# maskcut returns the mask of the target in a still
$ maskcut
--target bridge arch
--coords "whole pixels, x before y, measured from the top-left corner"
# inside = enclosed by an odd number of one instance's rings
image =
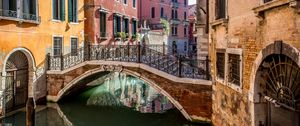
[[[271,111],[272,105],[267,105],[267,111],[260,110],[259,112],[255,110],[265,106],[265,105],[257,106],[265,101],[266,97],[261,97],[266,93],[265,90],[270,90],[275,88],[281,91],[276,93],[290,93],[288,88],[285,88],[285,84],[286,85],[290,86],[290,82],[285,80],[291,80],[291,75],[297,79],[297,75],[294,74],[292,68],[296,71],[300,69],[300,51],[296,48],[289,44],[285,43],[281,41],[276,41],[273,43],[271,43],[264,47],[258,54],[252,66],[251,74],[250,79],[250,87],[248,97],[251,102],[251,106],[250,106],[252,125],[257,125],[260,123],[265,123],[262,118],[266,118],[262,115],[265,115],[268,120],[272,116],[271,114],[277,113],[272,111],[279,111],[283,112],[283,110],[275,109]],[[272,78],[270,81],[275,78],[273,77],[277,78],[278,77],[283,79],[274,81],[277,85],[273,85],[275,87],[272,87],[273,81],[270,87],[270,82],[264,82],[268,79]],[[274,108],[281,106],[290,107],[277,101],[277,97],[274,102],[273,97],[267,97],[272,99],[275,105],[275,107],[277,103],[282,104]],[[282,72],[281,68],[278,71],[276,67],[282,67],[281,66],[285,66],[283,69],[284,73],[280,73]],[[266,96],[270,96],[274,94],[272,94],[267,92]],[[266,75],[270,73],[272,77]],[[288,110],[286,114],[291,114]],[[298,94],[296,90],[295,94]],[[270,68],[268,70],[265,68]],[[288,94],[283,94],[286,96]],[[276,74],[274,71],[275,68]]]
[[[2,86],[3,92],[1,92],[3,97],[3,99],[1,99],[1,104],[3,112],[6,114],[6,109],[10,108],[12,109],[18,106],[19,105],[24,106],[27,98],[28,97],[33,97],[33,92],[34,88],[33,84],[35,77],[35,62],[34,58],[32,54],[28,49],[21,47],[14,49],[8,53],[4,60],[3,64],[2,73]],[[13,92],[20,93],[21,90],[21,94],[14,96],[15,98],[9,104],[5,102],[5,97]],[[7,88],[7,84],[14,87],[12,91],[9,93]],[[22,97],[21,99],[19,98]],[[12,103],[13,105],[10,104]]]
[[[191,121],[192,121],[192,119],[180,103],[174,98],[166,91],[154,82],[145,76],[134,71],[124,68],[120,66],[106,66],[106,65],[99,68],[93,69],[88,71],[83,74],[82,74],[71,81],[62,89],[59,91],[56,97],[57,98],[51,99],[55,102],[56,102],[63,98],[69,90],[73,89],[72,88],[77,86],[80,85],[80,81],[88,77],[105,72],[120,72],[125,74],[130,75],[139,79],[140,79],[153,88],[158,92],[162,94],[167,97],[170,101],[182,114],[185,118]]]

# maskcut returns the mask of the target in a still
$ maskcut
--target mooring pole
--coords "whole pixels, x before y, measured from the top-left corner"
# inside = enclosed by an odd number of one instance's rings
[[[34,126],[35,124],[35,111],[33,97],[31,97],[27,100],[26,107],[26,126]]]

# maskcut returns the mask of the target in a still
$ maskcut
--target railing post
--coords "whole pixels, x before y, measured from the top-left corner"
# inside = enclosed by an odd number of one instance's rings
[[[127,44],[127,60],[129,63],[130,59],[130,47],[128,42]]]
[[[63,58],[63,54],[62,52],[60,56],[61,64],[61,72],[64,68],[64,62]]]
[[[138,57],[137,62],[137,63],[141,63],[141,46],[139,41],[137,47],[138,51],[137,49],[138,52],[137,59]]]
[[[209,80],[210,80],[210,75],[209,66],[209,61],[210,63],[209,58],[210,57],[206,56],[206,79]]]
[[[165,54],[165,43],[163,41],[163,45],[162,49],[163,47],[163,52],[162,52],[164,56]]]
[[[181,77],[182,77],[182,57],[180,55],[178,58],[178,76]]]
[[[88,42],[87,41],[84,45],[84,61],[86,61],[90,60],[90,43]]]
[[[51,66],[50,62],[51,64],[50,59],[50,53],[47,53],[46,55],[46,59],[45,62],[46,60],[45,66],[46,64],[45,69],[46,70],[50,70],[50,64]]]

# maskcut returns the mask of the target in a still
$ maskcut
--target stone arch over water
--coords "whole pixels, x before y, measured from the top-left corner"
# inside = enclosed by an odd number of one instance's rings
[[[91,77],[92,78],[97,78],[109,73],[110,72],[121,72],[121,73],[135,77],[143,81],[148,85],[153,88],[159,93],[167,97],[170,102],[181,112],[186,119],[191,120],[192,120],[181,104],[179,104],[179,102],[163,89],[158,85],[146,77],[136,72],[126,69],[114,67],[105,66],[100,68],[90,70],[83,74],[77,77],[68,83],[64,88],[59,91],[56,97],[53,101],[56,102],[60,100],[65,96],[72,90],[75,88],[79,88],[92,81]]]

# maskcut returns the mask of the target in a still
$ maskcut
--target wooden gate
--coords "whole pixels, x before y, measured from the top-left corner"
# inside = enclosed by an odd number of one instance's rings
[[[5,84],[4,99],[5,111],[8,112],[25,106],[28,96],[28,80],[29,76],[28,67],[28,61],[26,55],[19,51],[18,51],[14,53],[9,58],[6,65],[6,74],[7,72]]]

